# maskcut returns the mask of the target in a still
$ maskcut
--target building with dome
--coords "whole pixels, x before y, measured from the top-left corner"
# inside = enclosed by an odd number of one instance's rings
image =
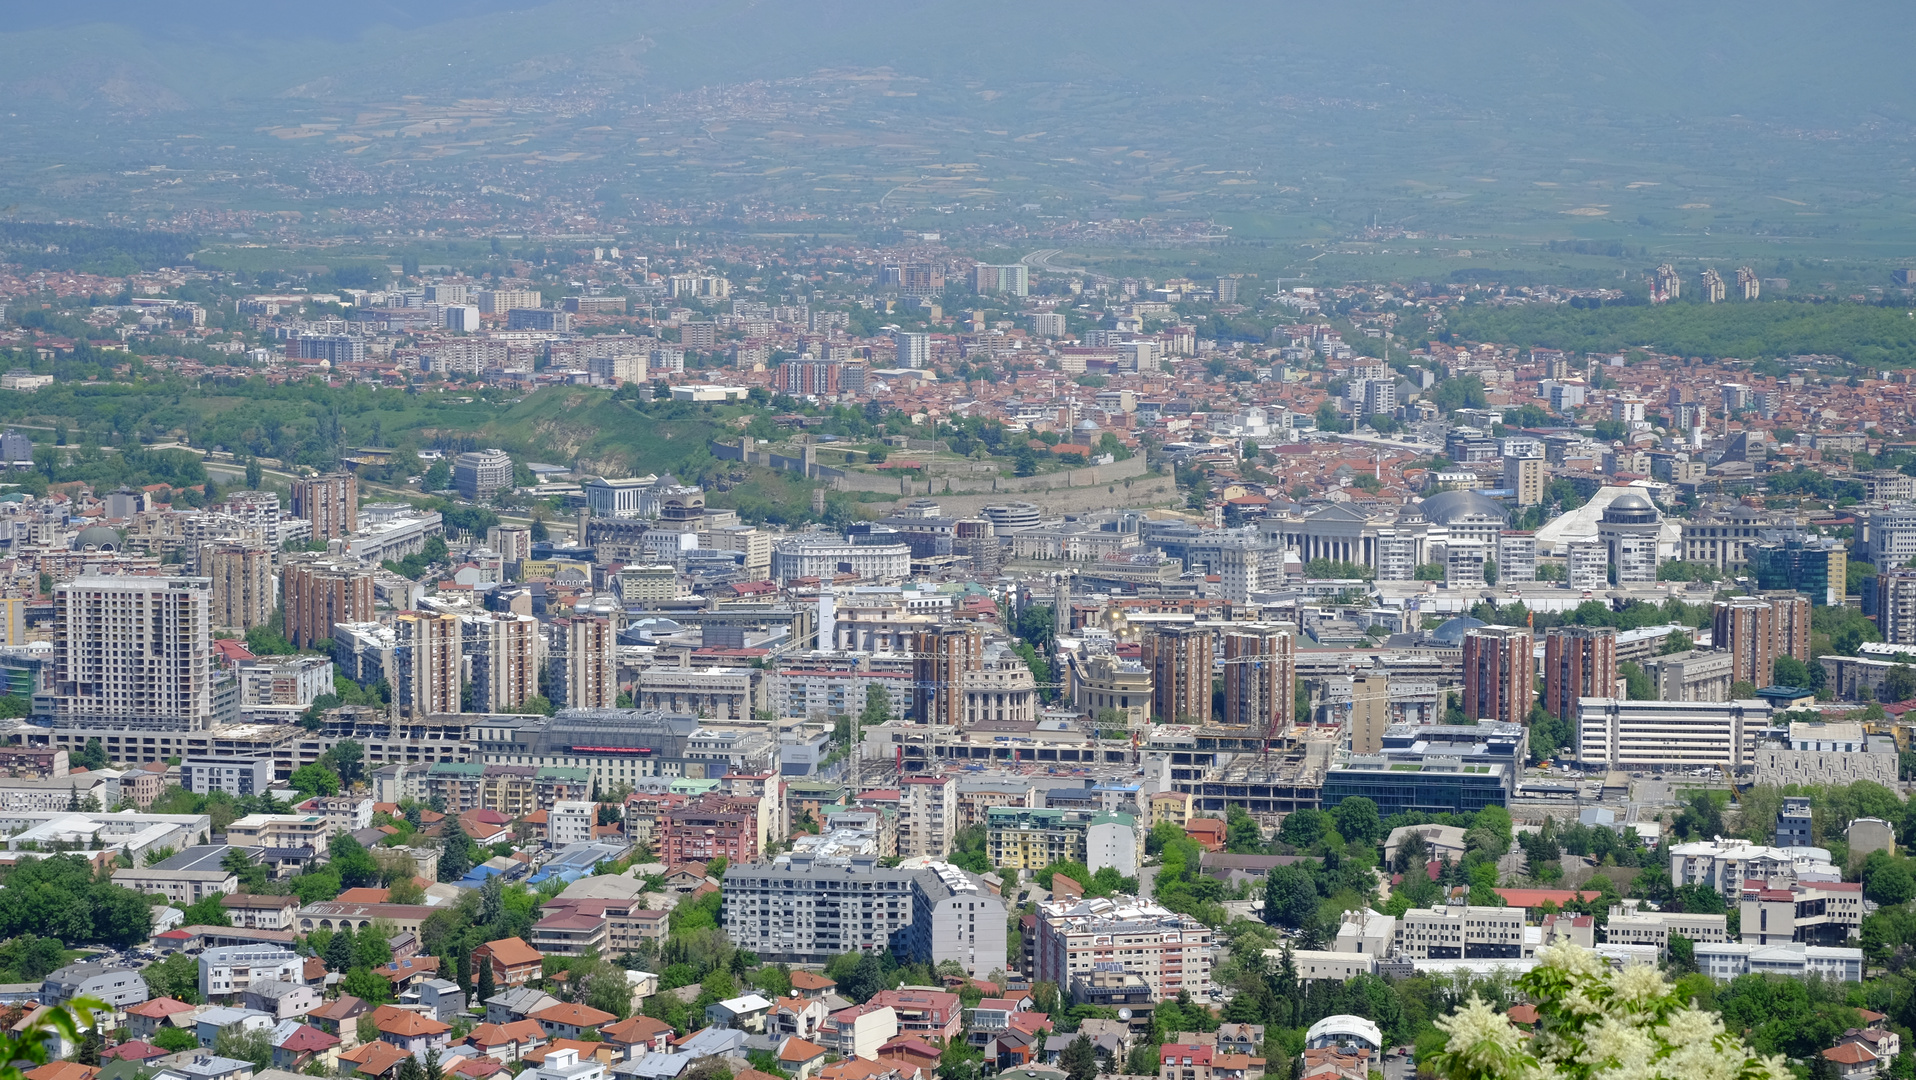
[[[123,540],[119,532],[106,526],[94,525],[80,530],[74,541],[73,550],[82,551],[116,552],[122,549]]]
[[[1605,547],[1611,566],[1615,568],[1616,584],[1655,583],[1657,578],[1659,536],[1662,531],[1662,516],[1652,503],[1641,494],[1631,491],[1613,498],[1602,512],[1597,528],[1598,540]]]
[[[1439,493],[1420,502],[1398,507],[1338,503],[1268,515],[1258,526],[1264,543],[1296,549],[1305,561],[1321,558],[1372,568],[1378,581],[1413,581],[1418,565],[1443,560],[1452,540],[1483,553],[1475,559],[1480,571],[1483,559],[1497,555],[1501,535],[1508,526],[1508,512],[1502,505],[1476,491],[1460,490]]]

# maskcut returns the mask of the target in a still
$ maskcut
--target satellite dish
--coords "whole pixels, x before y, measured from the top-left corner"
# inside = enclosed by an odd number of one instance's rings
[[[1118,1010],[1118,1018],[1122,1021],[1128,1021],[1132,1019],[1133,1014],[1131,1008],[1125,1007]]]

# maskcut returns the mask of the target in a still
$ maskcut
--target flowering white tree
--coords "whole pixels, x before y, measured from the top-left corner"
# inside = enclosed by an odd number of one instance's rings
[[[1538,951],[1539,966],[1517,980],[1517,987],[1538,1009],[1535,1032],[1523,1031],[1476,997],[1437,1026],[1449,1035],[1447,1045],[1428,1064],[1447,1080],[1790,1080],[1791,1074],[1781,1057],[1760,1057],[1738,1037],[1726,1031],[1719,1016],[1680,1000],[1671,984],[1652,965],[1634,964],[1615,971],[1593,951],[1565,943]]]

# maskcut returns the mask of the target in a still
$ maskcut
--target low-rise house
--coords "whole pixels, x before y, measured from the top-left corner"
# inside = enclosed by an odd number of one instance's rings
[[[467,1040],[468,1044],[478,1049],[487,1056],[508,1062],[521,1060],[525,1055],[545,1045],[547,1038],[544,1028],[536,1021],[528,1019],[501,1024],[485,1023],[475,1026]]]
[[[710,1026],[762,1033],[766,1030],[768,1016],[773,1008],[773,1003],[759,994],[748,994],[708,1005],[705,1012],[706,1023]]]
[[[454,1018],[466,1015],[465,994],[456,983],[445,979],[424,979],[399,996],[400,1004],[421,1006],[437,1019],[450,1024]]]
[[[766,1019],[765,1031],[772,1036],[793,1036],[809,1040],[816,1040],[829,1013],[823,1001],[798,997],[778,998]]]
[[[531,1018],[532,1014],[559,1003],[557,999],[540,990],[522,987],[495,995],[484,1002],[487,1023],[499,1024]]]
[[[894,1039],[881,1046],[878,1052],[878,1062],[883,1063],[892,1063],[911,1069],[924,1070],[928,1075],[938,1068],[942,1052],[940,1048],[915,1035],[908,1035]]]
[[[868,1002],[831,1013],[821,1027],[818,1042],[843,1057],[875,1060],[878,1048],[898,1035],[900,1027],[897,1011],[888,1005]]]
[[[134,1039],[149,1041],[162,1027],[190,1027],[192,1018],[199,1012],[201,1007],[188,1004],[169,997],[151,998],[126,1010],[129,1033]]]
[[[892,1008],[897,1014],[899,1031],[941,1041],[946,1044],[959,1037],[962,1027],[962,1011],[960,998],[956,995],[933,991],[896,989],[883,991],[869,999],[875,1003]]]
[[[543,955],[520,938],[514,937],[483,944],[474,950],[472,963],[475,969],[482,963],[492,965],[494,984],[503,987],[519,987],[541,976]]]
[[[206,949],[198,958],[198,990],[208,1000],[242,995],[253,982],[271,980],[297,983],[303,975],[304,960],[290,949],[275,945],[238,945]]]
[[[267,1013],[280,1020],[306,1016],[324,1003],[319,990],[294,982],[275,980],[255,980],[241,997],[244,1007]]]
[[[233,1007],[214,1007],[202,1011],[195,1019],[196,1040],[201,1049],[212,1050],[220,1033],[228,1027],[237,1027],[241,1032],[270,1029],[276,1021],[275,1017],[265,1011]]]
[[[1883,1063],[1869,1048],[1859,1043],[1843,1043],[1822,1052],[1822,1056],[1834,1064],[1840,1080],[1873,1080],[1882,1069]]]
[[[380,1039],[414,1056],[420,1056],[431,1050],[445,1050],[449,1044],[449,1025],[420,1013],[391,1006],[382,1006],[373,1011],[374,1023],[380,1033]]]
[[[342,994],[307,1014],[307,1022],[331,1034],[340,1036],[344,1040],[356,1041],[356,1020],[370,1010],[370,1005],[354,995]]]
[[[599,1031],[606,1043],[626,1051],[628,1058],[635,1059],[647,1052],[665,1050],[674,1034],[674,1028],[662,1021],[645,1015],[636,1015],[627,1019],[603,1026]]]
[[[823,1066],[829,1052],[826,1048],[802,1038],[794,1036],[783,1039],[778,1048],[776,1056],[780,1069],[798,1080],[811,1080]]]
[[[274,1045],[272,1059],[274,1067],[292,1072],[303,1072],[316,1061],[329,1075],[336,1070],[341,1044],[339,1037],[309,1024],[300,1024],[293,1032]]]
[[[174,1062],[166,1071],[191,1080],[250,1080],[256,1070],[251,1062],[209,1054],[195,1054],[186,1060]]]
[[[546,1007],[531,1015],[531,1019],[538,1021],[551,1038],[579,1039],[589,1033],[594,1033],[603,1025],[617,1020],[617,1015],[579,1003],[567,1003],[563,1002]]]
[[[382,1040],[375,1040],[339,1053],[338,1060],[342,1066],[351,1065],[351,1074],[371,1080],[396,1076],[398,1068],[405,1061],[414,1060],[413,1056],[397,1046]]]

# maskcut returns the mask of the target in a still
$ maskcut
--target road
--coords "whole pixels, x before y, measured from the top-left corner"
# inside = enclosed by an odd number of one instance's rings
[[[1061,273],[1081,273],[1095,280],[1107,280],[1104,276],[1083,267],[1066,266],[1057,264],[1052,261],[1063,253],[1062,249],[1041,249],[1021,257],[1020,262],[1032,269],[1046,272]]]
[[[1139,893],[1141,897],[1154,897],[1154,881],[1159,869],[1159,865],[1155,863],[1140,867],[1138,875]]]

